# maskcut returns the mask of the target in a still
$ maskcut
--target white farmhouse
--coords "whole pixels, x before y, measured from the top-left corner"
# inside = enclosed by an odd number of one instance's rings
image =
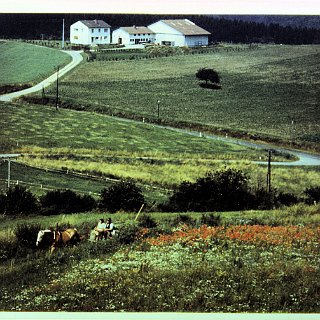
[[[179,46],[186,46],[191,47],[208,45],[208,37],[211,33],[198,26],[190,20],[186,19],[176,19],[174,20],[161,20],[148,26],[156,35],[155,43],[160,45]]]
[[[144,43],[154,43],[155,39],[155,35],[153,31],[146,27],[142,26],[134,26],[130,27],[121,27],[112,32],[112,42],[115,43],[127,45],[137,44]]]
[[[70,42],[73,44],[77,44],[94,46],[98,44],[110,44],[111,40],[110,33],[110,27],[107,23],[102,20],[80,20],[70,26]]]

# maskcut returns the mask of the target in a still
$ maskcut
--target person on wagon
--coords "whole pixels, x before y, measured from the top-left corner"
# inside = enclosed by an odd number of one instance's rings
[[[101,218],[98,223],[94,230],[95,235],[95,239],[98,239],[102,237],[106,229],[106,223],[105,223],[103,218]]]
[[[112,238],[112,236],[113,236],[115,232],[114,228],[114,224],[112,222],[111,218],[108,218],[107,220],[106,227],[104,231],[104,237],[107,238]]]

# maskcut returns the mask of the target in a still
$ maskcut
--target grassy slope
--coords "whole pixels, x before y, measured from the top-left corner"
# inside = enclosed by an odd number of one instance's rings
[[[0,85],[11,84],[35,83],[45,78],[55,72],[58,65],[64,65],[71,61],[70,56],[58,50],[37,46],[19,42],[0,42],[0,60],[1,62]]]
[[[160,118],[202,123],[217,128],[225,128],[246,132],[264,134],[297,141],[319,142],[319,113],[317,109],[319,98],[319,68],[316,67],[320,57],[320,46],[267,46],[256,50],[233,52],[222,51],[212,54],[169,57],[149,60],[95,62],[84,64],[61,82],[61,97],[74,99],[80,103],[90,103],[102,106],[108,106],[114,110],[124,110],[129,113],[136,113],[147,116],[157,117],[157,100],[160,99]],[[195,74],[200,67],[210,67],[216,69],[221,76],[222,90],[207,90],[199,87]]]
[[[132,178],[144,184],[154,184],[170,188],[174,185],[186,180],[193,181],[210,170],[216,170],[231,167],[242,170],[251,176],[253,184],[265,185],[266,168],[245,161],[232,163],[217,161],[217,159],[256,159],[260,156],[265,160],[266,152],[259,150],[251,150],[240,146],[211,141],[199,137],[195,137],[157,128],[149,125],[120,121],[115,118],[93,113],[81,112],[63,109],[57,112],[52,108],[28,105],[27,107],[19,106],[6,106],[2,104],[0,115],[3,120],[1,124],[2,142],[9,141],[20,148],[15,150],[25,155],[19,160],[32,165],[47,168],[66,168],[86,173],[101,174],[111,177],[126,178]],[[47,187],[70,188],[77,190],[98,193],[104,185],[102,182],[89,182],[66,175],[56,174],[52,175],[36,173],[26,167],[24,170],[12,168],[12,180],[16,179],[37,184],[36,190],[38,194],[40,183]],[[299,194],[307,187],[317,185],[320,173],[318,168],[280,168],[273,168],[273,182],[276,187],[283,191]],[[158,190],[148,191],[150,197],[158,199],[163,197]],[[6,165],[1,168],[2,179],[6,179]]]

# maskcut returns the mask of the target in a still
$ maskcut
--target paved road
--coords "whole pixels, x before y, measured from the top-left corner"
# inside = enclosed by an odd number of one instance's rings
[[[305,152],[292,149],[278,147],[273,145],[266,144],[262,144],[241,140],[227,137],[223,137],[216,135],[210,135],[208,134],[204,135],[198,132],[190,131],[185,130],[171,127],[166,127],[167,129],[185,133],[190,135],[197,136],[201,136],[209,139],[218,140],[230,143],[234,143],[236,144],[258,149],[270,149],[275,151],[280,152],[291,154],[297,157],[298,159],[297,161],[279,162],[272,162],[273,165],[292,166],[320,166],[320,154],[312,154]],[[254,163],[263,164],[267,164],[267,162],[261,161],[257,161]]]
[[[55,73],[49,77],[36,85],[30,88],[25,89],[20,91],[10,93],[2,95],[0,95],[0,101],[2,101],[11,102],[13,99],[18,98],[23,95],[25,95],[39,91],[55,82],[56,82],[57,77],[57,73]],[[62,51],[68,54],[72,57],[72,62],[70,63],[60,70],[58,76],[59,78],[68,72],[80,63],[83,59],[81,52],[77,51]]]

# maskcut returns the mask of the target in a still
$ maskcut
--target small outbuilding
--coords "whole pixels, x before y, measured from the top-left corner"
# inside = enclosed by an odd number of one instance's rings
[[[111,40],[111,34],[110,30],[111,26],[102,20],[80,20],[70,26],[70,42],[73,44],[82,45],[86,45],[95,46],[99,44],[110,44]]]
[[[160,45],[177,46],[185,46],[189,47],[204,46],[208,45],[208,38],[211,33],[200,27],[191,21],[187,19],[175,19],[173,20],[161,20],[148,26],[156,35],[155,39],[155,43]]]
[[[117,29],[112,32],[112,42],[114,43],[126,45],[130,45],[148,43],[154,43],[155,39],[155,34],[153,31],[146,27],[142,26],[132,26],[130,27],[121,27]]]

